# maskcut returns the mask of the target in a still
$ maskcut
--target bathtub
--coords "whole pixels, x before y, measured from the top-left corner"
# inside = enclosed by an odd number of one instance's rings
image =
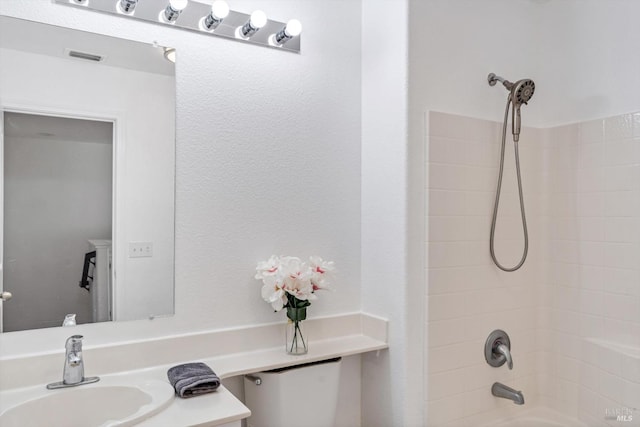
[[[538,407],[524,411],[516,416],[506,418],[486,424],[485,427],[572,427],[587,427],[587,425],[576,419],[570,418],[551,409],[544,407]]]

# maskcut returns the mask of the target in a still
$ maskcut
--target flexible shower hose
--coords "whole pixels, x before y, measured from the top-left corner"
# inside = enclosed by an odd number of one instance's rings
[[[506,272],[512,272],[521,268],[525,261],[528,253],[528,234],[526,220],[521,178],[519,157],[518,142],[514,141],[515,160],[519,195],[520,206],[524,237],[524,248],[522,257],[520,261],[515,267],[507,268],[500,264],[495,254],[494,247],[494,242],[496,223],[503,176],[506,139],[506,133],[509,110],[510,105],[512,101],[511,95],[509,95],[507,101],[504,118],[502,134],[502,142],[500,163],[498,180],[491,227],[490,238],[490,253],[493,260],[497,267]]]

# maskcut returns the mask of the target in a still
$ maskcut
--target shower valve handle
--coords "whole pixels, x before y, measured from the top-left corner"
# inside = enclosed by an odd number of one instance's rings
[[[505,357],[509,371],[513,369],[513,363],[509,348],[503,344],[499,344],[499,345],[495,347],[494,352],[500,354]]]
[[[509,369],[513,369],[513,360],[510,352],[511,344],[508,334],[502,330],[496,329],[488,337],[485,343],[484,350],[485,358],[488,364],[493,367],[499,367],[506,363]]]

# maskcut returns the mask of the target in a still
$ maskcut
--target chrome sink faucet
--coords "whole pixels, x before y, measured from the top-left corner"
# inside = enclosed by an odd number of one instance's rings
[[[82,345],[83,335],[73,335],[66,340],[65,347],[65,362],[63,372],[63,381],[52,383],[47,385],[47,389],[54,389],[72,387],[85,384],[93,383],[99,381],[99,377],[84,377],[84,364],[82,354]]]
[[[63,382],[68,385],[74,385],[80,383],[84,378],[84,365],[82,357],[82,342],[83,336],[79,335],[73,335],[66,340],[65,347],[65,361],[63,373]]]

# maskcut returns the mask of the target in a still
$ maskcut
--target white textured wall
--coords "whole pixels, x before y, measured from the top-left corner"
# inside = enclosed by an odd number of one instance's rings
[[[116,278],[115,318],[127,320],[145,318],[152,315],[173,313],[173,276],[174,168],[175,154],[173,137],[174,129],[174,79],[170,76],[153,74],[7,49],[0,51],[0,90],[3,105],[23,109],[32,109],[46,113],[65,113],[72,116],[85,115],[90,118],[117,119],[114,132],[117,138],[114,160],[116,165],[114,190],[117,198],[114,211],[116,243],[114,254],[114,262]],[[152,258],[128,258],[128,245],[130,241],[152,241],[154,246]],[[91,78],[77,78],[88,74]]]
[[[317,254],[336,262],[339,272],[334,292],[322,293],[308,312],[311,317],[360,310],[360,174],[360,91],[360,1],[236,1],[230,6],[245,13],[259,7],[281,22],[296,16],[304,25],[301,55],[297,55],[154,25],[54,5],[45,0],[11,0],[0,3],[0,13],[129,39],[177,47],[178,57],[176,68],[176,207],[175,316],[148,321],[79,326],[87,346],[209,329],[285,320],[284,313],[275,314],[260,296],[260,285],[253,277],[256,262],[275,254],[306,256]],[[59,329],[0,335],[1,347],[21,348],[25,351],[59,350],[69,332]],[[358,420],[359,401],[352,400],[354,406],[345,422]]]
[[[626,0],[572,0],[556,1],[534,0],[429,0],[412,0],[410,17],[411,71],[411,93],[415,95],[422,111],[434,110],[499,121],[507,93],[501,86],[491,87],[486,84],[486,75],[492,72],[514,81],[523,78],[532,78],[536,84],[535,96],[528,106],[523,107],[523,119],[527,125],[544,127],[634,111],[638,108],[636,95],[640,90],[640,57],[628,54],[630,47],[640,43],[640,31],[634,18],[640,13],[640,3]]]
[[[389,319],[390,351],[379,355],[371,354],[363,357],[363,426],[424,426],[423,413],[422,361],[423,293],[424,295],[421,243],[423,217],[421,163],[423,151],[422,146],[408,145],[408,49],[407,38],[408,10],[406,1],[367,0],[363,2],[362,108],[362,306],[364,311],[385,316]],[[413,194],[415,184],[418,190]]]
[[[256,262],[275,253],[305,257],[316,254],[337,262],[339,273],[334,292],[322,293],[309,312],[311,317],[360,310],[360,3],[356,1],[312,1],[234,2],[233,8],[245,12],[260,7],[278,21],[297,16],[304,24],[303,53],[298,55],[140,22],[59,6],[43,0],[11,0],[0,3],[0,13],[134,40],[176,47],[179,55],[176,67],[176,293],[175,317],[150,321],[94,325],[86,330],[87,345],[205,329],[284,320],[284,313],[274,314],[260,296],[260,285],[253,277]],[[58,349],[65,337],[64,330],[26,332],[27,347]],[[350,28],[350,38],[343,35],[344,28]]]
[[[3,305],[3,331],[11,331],[56,326],[60,326],[67,313],[77,313],[77,323],[91,322],[91,306],[89,293],[78,286],[82,271],[85,253],[89,251],[88,238],[111,238],[112,170],[112,145],[93,141],[78,142],[55,138],[37,138],[4,137],[4,250],[3,286],[14,294],[10,304]]]
[[[501,86],[490,87],[487,82],[487,75],[492,72],[514,81],[523,78],[532,78],[538,85],[535,97],[528,106],[523,107],[523,117],[527,125],[537,125],[544,120],[545,107],[541,106],[539,89],[544,92],[543,72],[539,63],[540,37],[540,14],[542,9],[537,2],[526,0],[410,0],[410,87],[411,107],[421,113],[431,110],[493,120],[500,120],[508,92]],[[412,120],[412,128],[417,125],[416,134],[420,136],[420,119],[414,116]]]
[[[536,95],[540,95],[541,123],[548,126],[600,118],[635,111],[639,109],[638,94],[640,90],[640,57],[629,52],[640,43],[640,29],[635,18],[640,14],[640,1],[610,0],[604,2],[597,0],[566,0],[558,1],[540,2],[540,15],[533,43],[537,49],[536,60],[540,67],[540,80]]]

